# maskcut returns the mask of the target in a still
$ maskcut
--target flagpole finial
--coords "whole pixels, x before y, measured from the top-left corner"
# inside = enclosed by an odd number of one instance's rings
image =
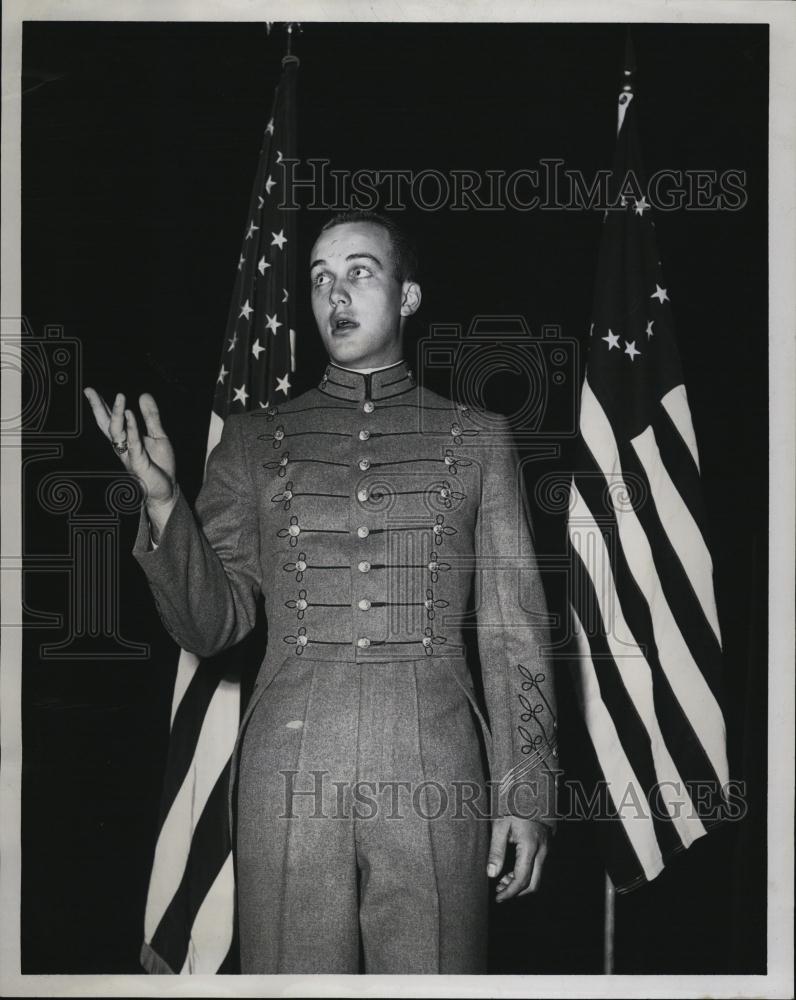
[[[635,54],[630,27],[628,25],[626,34],[622,90],[625,92],[632,93],[635,81],[636,65]]]
[[[288,62],[294,62],[298,64],[299,60],[292,52],[292,39],[294,31],[299,34],[302,30],[302,26],[300,22],[285,22],[286,38],[286,51],[282,61],[283,66]]]

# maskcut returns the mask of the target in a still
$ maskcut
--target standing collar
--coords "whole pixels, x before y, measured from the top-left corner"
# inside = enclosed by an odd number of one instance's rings
[[[331,362],[327,366],[318,388],[325,394],[350,401],[377,400],[389,398],[407,391],[416,385],[415,376],[404,359],[396,364],[380,369],[368,374],[343,368]]]

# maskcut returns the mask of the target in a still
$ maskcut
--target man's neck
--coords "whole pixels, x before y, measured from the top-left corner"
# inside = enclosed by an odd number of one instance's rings
[[[388,365],[381,365],[373,367],[361,368],[351,368],[338,364],[337,367],[344,368],[345,370],[352,371],[365,375],[388,368],[393,367],[401,363],[401,359]]]

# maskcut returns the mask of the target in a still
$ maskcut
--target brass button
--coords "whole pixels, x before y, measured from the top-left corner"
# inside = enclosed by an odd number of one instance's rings
[[[369,647],[370,643],[370,639],[367,637],[361,637],[357,639],[357,644],[359,648],[365,648]]]
[[[366,400],[363,405],[363,411],[369,414],[375,411],[375,404],[370,400]]]
[[[277,428],[274,433],[275,440],[280,440],[284,439],[285,433],[282,428]]]
[[[357,528],[357,534],[359,538],[363,539],[369,536],[369,528],[366,526],[361,526]]]
[[[426,647],[430,647],[432,644],[432,638],[427,636],[422,639],[422,644]]]
[[[364,458],[359,461],[359,466],[360,470],[364,471],[368,470],[371,464],[370,459]]]
[[[296,603],[297,610],[305,610],[308,606],[308,602],[304,599],[299,598]]]
[[[361,429],[359,432],[359,440],[364,441],[368,440],[370,437],[370,431],[366,429]]]
[[[368,561],[362,561],[358,563],[358,570],[363,573],[366,573],[370,571],[371,565]]]
[[[304,560],[300,560],[296,562],[296,569],[302,572],[307,569],[307,564]]]
[[[363,599],[358,602],[358,608],[363,611],[368,611],[371,607],[371,602],[367,599]]]
[[[436,561],[430,561],[428,564],[428,569],[433,572],[433,571],[437,571],[439,567],[439,563]]]
[[[361,502],[366,502],[369,497],[369,491],[364,488],[357,491],[357,499]]]
[[[299,525],[295,524],[289,525],[288,532],[289,534],[294,537],[299,535],[301,530]]]
[[[302,646],[306,646],[309,640],[307,636],[302,634],[298,636],[298,643]]]

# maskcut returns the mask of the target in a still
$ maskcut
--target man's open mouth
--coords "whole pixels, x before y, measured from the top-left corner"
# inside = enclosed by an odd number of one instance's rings
[[[359,324],[347,317],[339,317],[332,321],[332,329],[335,331],[341,331],[356,328]]]

